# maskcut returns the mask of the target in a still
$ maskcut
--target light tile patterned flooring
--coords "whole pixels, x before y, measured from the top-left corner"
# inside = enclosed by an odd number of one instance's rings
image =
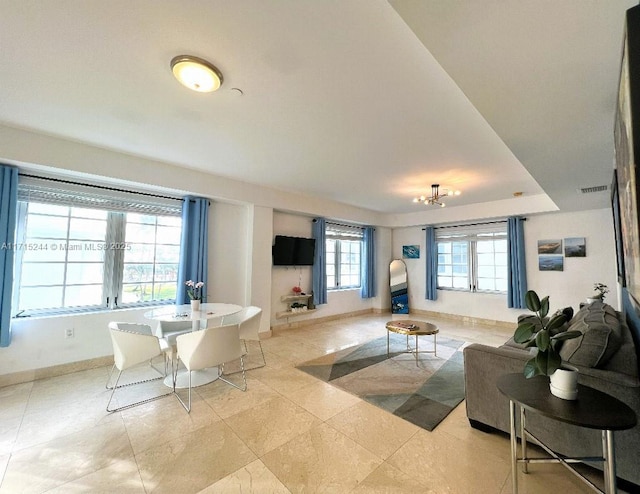
[[[279,332],[263,342],[268,366],[248,372],[248,389],[245,394],[219,381],[195,389],[192,412],[188,415],[173,396],[109,415],[105,410],[109,393],[104,387],[109,368],[100,368],[0,389],[0,493],[245,493],[511,493],[508,437],[498,434],[485,434],[469,427],[463,402],[432,432],[428,432],[295,369],[294,365],[346,347],[386,335],[384,324],[391,315],[362,316]],[[520,475],[521,492],[529,494],[554,491],[566,494],[587,492],[586,487],[559,465],[535,465],[529,475]],[[428,319],[439,326],[442,336],[499,346],[512,334],[508,329],[460,323],[456,321]]]

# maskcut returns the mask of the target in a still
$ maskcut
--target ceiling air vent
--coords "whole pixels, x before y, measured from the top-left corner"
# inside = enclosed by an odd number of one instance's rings
[[[578,189],[578,193],[585,194],[599,192],[607,191],[608,189],[608,185],[598,185],[600,186],[587,187]]]

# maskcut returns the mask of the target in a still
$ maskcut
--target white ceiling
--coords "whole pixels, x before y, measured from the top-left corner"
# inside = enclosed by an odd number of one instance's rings
[[[64,0],[32,2],[0,0],[0,123],[206,171],[238,180],[318,196],[381,212],[408,213],[422,207],[411,203],[412,196],[430,192],[432,182],[463,191],[449,206],[508,199],[515,192],[524,192],[524,198],[545,192],[563,211],[607,207],[609,193],[578,194],[576,189],[611,183],[613,160],[613,122],[625,9],[637,4],[630,0],[315,0]],[[226,78],[220,91],[208,94],[192,93],[173,80],[168,62],[179,53],[204,57],[219,67]]]

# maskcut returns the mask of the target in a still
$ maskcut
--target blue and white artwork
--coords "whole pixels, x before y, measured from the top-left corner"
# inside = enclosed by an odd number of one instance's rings
[[[410,259],[419,259],[420,257],[420,246],[418,245],[406,245],[402,247],[403,253],[403,258]]]
[[[563,271],[564,257],[561,255],[539,255],[539,271]]]
[[[586,245],[584,237],[576,237],[572,238],[564,238],[564,253],[565,257],[586,257]]]

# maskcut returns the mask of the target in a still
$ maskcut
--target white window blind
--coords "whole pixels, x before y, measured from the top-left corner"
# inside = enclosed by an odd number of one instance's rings
[[[489,238],[498,238],[502,237],[506,238],[507,232],[507,225],[506,221],[498,221],[489,223],[461,225],[437,227],[435,231],[437,241],[444,240],[454,241],[463,240],[472,241],[477,240],[481,240]]]
[[[358,226],[352,225],[342,224],[327,222],[326,225],[326,236],[336,239],[353,240],[361,240],[363,237],[363,228]]]
[[[27,177],[21,176],[19,180],[18,195],[18,201],[43,203],[109,211],[130,212],[168,216],[181,216],[182,204],[180,198],[162,197],[154,194],[128,191],[112,188],[105,189],[101,186],[86,185],[60,181],[51,181],[34,177]]]

